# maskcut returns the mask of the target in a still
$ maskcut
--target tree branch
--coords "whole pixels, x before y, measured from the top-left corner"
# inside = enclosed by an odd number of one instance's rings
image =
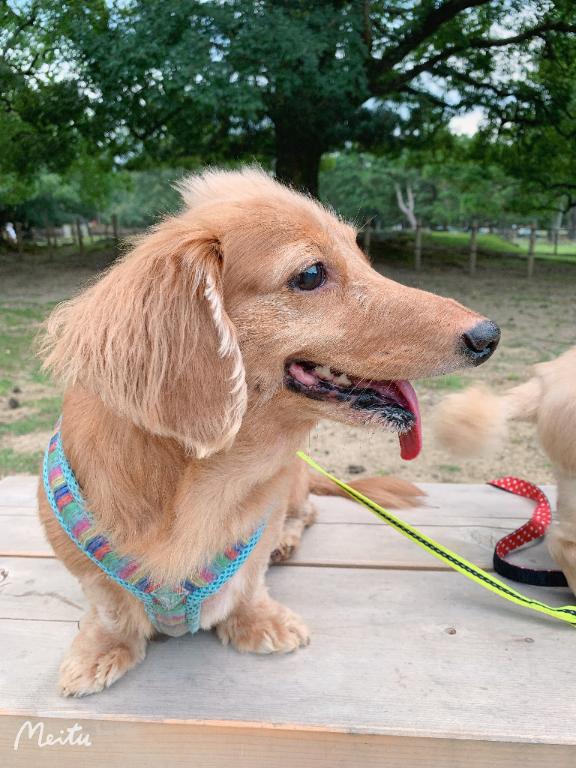
[[[407,70],[398,74],[396,78],[387,81],[387,87],[391,89],[400,88],[404,83],[409,82],[419,75],[425,72],[433,73],[436,66],[450,58],[464,53],[469,50],[488,50],[499,47],[503,47],[520,43],[542,36],[550,32],[560,32],[566,34],[576,34],[576,25],[572,25],[561,22],[545,22],[528,29],[516,35],[502,38],[472,38],[464,45],[456,45],[448,47]]]
[[[373,61],[377,73],[385,73],[392,70],[394,66],[402,61],[406,56],[423,42],[432,36],[441,27],[466,9],[488,4],[491,0],[447,0],[437,8],[433,8],[426,13],[416,25],[411,25],[410,29],[401,40],[393,42],[380,58]]]
[[[576,25],[567,24],[564,22],[545,22],[528,29],[523,32],[513,36],[502,38],[486,38],[470,39],[468,47],[475,49],[483,49],[504,46],[524,42],[549,32],[559,32],[567,34],[572,34],[576,33]]]
[[[364,20],[363,31],[363,38],[369,52],[371,51],[372,47],[373,38],[372,31],[372,26],[370,18],[370,4],[369,0],[364,0],[363,11]]]
[[[31,6],[29,15],[21,20],[14,30],[10,37],[6,42],[5,46],[2,52],[3,58],[6,54],[6,53],[15,43],[20,34],[27,28],[33,25],[37,19],[38,11],[38,7],[36,3]],[[14,13],[12,14],[18,19],[22,18]]]
[[[451,104],[429,92],[425,91],[421,91],[409,85],[407,85],[402,88],[402,93],[412,95],[416,97],[425,99],[435,106],[436,106],[442,109],[447,109],[449,108],[457,110],[460,105],[458,104]]]

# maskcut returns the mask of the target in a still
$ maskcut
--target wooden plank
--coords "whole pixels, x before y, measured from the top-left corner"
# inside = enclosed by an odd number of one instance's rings
[[[37,507],[37,501],[36,497],[38,481],[37,476],[27,475],[15,475],[6,477],[0,481],[0,506]]]
[[[78,764],[89,767],[123,768],[136,764],[141,768],[155,768],[159,765],[169,765],[173,768],[228,768],[232,764],[238,768],[294,768],[295,763],[302,768],[349,768],[356,765],[365,768],[511,768],[541,768],[552,765],[556,768],[574,768],[575,747],[543,744],[511,744],[453,739],[438,739],[383,736],[255,725],[120,722],[86,719],[30,719],[6,716],[0,718],[0,756],[10,768],[77,768]],[[41,725],[45,737],[50,733],[56,736],[70,728],[90,739],[90,747],[57,746],[40,749],[38,743],[39,731],[35,731],[32,739],[27,738],[29,721],[32,727]],[[22,730],[17,750],[13,751],[16,738]]]
[[[302,544],[289,564],[394,568],[433,568],[448,569],[414,544],[390,529],[367,510],[350,500],[331,497],[314,497],[319,513],[318,522],[306,532]],[[493,548],[497,540],[526,520],[532,512],[533,502],[486,486],[470,486],[444,485],[430,487],[429,507],[400,511],[398,516],[419,527],[425,533],[485,568],[491,568]],[[53,557],[52,550],[46,539],[32,507],[4,507],[5,512],[0,517],[0,556]],[[512,562],[522,563],[529,567],[549,568],[554,566],[543,543],[511,556]]]
[[[40,620],[78,621],[87,605],[78,581],[69,573],[61,563],[54,559],[18,558],[0,558],[0,618]]]
[[[17,515],[21,517],[25,517],[32,518],[36,517],[38,513],[37,506],[26,506],[4,505],[0,505],[0,525],[1,523],[1,518],[5,516],[10,516]]]
[[[3,557],[0,561],[0,618],[11,618],[39,620],[79,620],[85,606],[84,596],[77,581],[55,558]],[[346,525],[342,540],[335,543],[334,548],[340,547],[342,559],[335,567],[363,568],[391,570],[443,570],[458,578],[457,574],[438,563],[424,552],[392,531],[383,527],[385,546],[380,561],[371,562],[362,559],[357,550],[358,544],[353,537],[359,534]],[[307,532],[301,551],[295,555],[293,563],[299,567],[331,567],[322,561],[327,559],[325,555],[319,555],[314,552],[314,533],[316,529],[318,538],[325,537],[319,544],[321,550],[335,533],[339,533],[335,526],[318,526]],[[512,561],[543,567],[554,567],[545,546],[541,545],[511,557]],[[414,553],[409,565],[398,564],[401,558],[392,550],[391,539],[405,546],[407,557]],[[364,535],[372,530],[360,527],[360,533]],[[416,562],[419,558],[423,561],[419,566]],[[397,564],[391,564],[395,556]],[[367,538],[365,542],[369,547],[370,543]],[[359,564],[354,564],[355,557]]]
[[[524,521],[531,515],[534,503],[528,500],[502,491],[485,484],[434,484],[421,483],[417,484],[428,494],[424,499],[424,505],[415,509],[399,510],[394,514],[414,525],[434,525],[441,514],[441,525],[457,525],[466,524],[470,521],[502,520],[508,518]],[[379,525],[379,520],[367,510],[350,500],[330,497],[330,505],[323,508],[322,522],[358,522]],[[554,486],[543,485],[542,488],[549,498],[554,509],[556,502],[556,490]],[[318,506],[319,497],[312,497]]]
[[[277,568],[268,575],[272,594],[300,613],[310,625],[313,640],[308,648],[286,656],[241,655],[229,647],[223,647],[210,632],[150,645],[146,661],[103,694],[78,700],[63,699],[56,694],[57,663],[77,630],[73,622],[0,620],[0,713],[24,716],[197,723],[232,721],[292,728],[310,728],[408,738],[469,739],[476,741],[576,745],[576,699],[571,692],[575,637],[573,628],[506,603],[467,580],[444,573],[391,572],[320,568]],[[548,602],[571,602],[565,590],[524,589]]]
[[[22,515],[18,513],[0,516],[0,557],[22,556],[49,557],[54,557],[54,553],[44,534],[40,521],[36,515]]]
[[[413,510],[401,511],[408,521],[418,525],[430,522],[430,515],[434,509],[443,509],[446,523],[452,524],[466,516],[473,518],[490,518],[513,517],[524,518],[532,508],[531,502],[493,488],[485,484],[437,484],[419,483],[420,487],[428,494],[424,507]],[[21,508],[36,509],[37,477],[28,475],[4,477],[0,482],[0,516],[8,507],[15,506]],[[332,517],[326,517],[325,522],[358,522],[358,513],[362,512],[362,520],[378,524],[377,520],[352,502],[352,506],[341,506],[340,502],[347,500],[332,499],[333,505],[329,510]],[[549,496],[555,506],[556,492],[554,486],[543,485],[542,488]]]
[[[377,526],[346,524],[328,524],[317,523],[305,532],[301,544],[292,557],[285,565],[302,566],[306,565],[317,566],[433,570],[452,570],[413,542],[383,523]],[[486,570],[492,570],[493,553],[496,541],[518,526],[516,522],[509,526],[419,526],[419,530]],[[543,541],[533,546],[509,556],[511,562],[535,568],[556,568]]]
[[[318,500],[319,520],[305,532],[300,546],[287,565],[323,565],[345,567],[402,568],[430,568],[451,570],[426,552],[374,517],[376,526],[364,523],[363,516],[374,516],[349,500],[325,498]],[[440,509],[435,516],[436,524],[418,525],[420,530],[485,569],[491,569],[494,546],[498,539],[518,526],[519,520],[512,517],[498,522],[494,518],[469,520],[461,515],[459,525],[443,525],[444,513]],[[38,518],[15,515],[0,516],[0,557],[54,557],[53,551],[45,537]],[[511,561],[537,568],[550,568],[555,566],[542,542],[510,556]],[[342,516],[356,517],[361,523],[333,523],[334,513],[342,510]],[[325,523],[327,517],[331,522]]]

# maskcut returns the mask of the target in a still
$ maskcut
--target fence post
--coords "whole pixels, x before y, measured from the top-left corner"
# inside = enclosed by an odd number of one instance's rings
[[[111,218],[112,220],[114,246],[117,251],[119,243],[118,224],[118,219],[116,214],[113,214]]]
[[[417,219],[415,235],[414,263],[415,271],[419,272],[421,269],[422,243],[422,223],[420,219]]]
[[[529,279],[532,278],[534,270],[535,253],[536,233],[536,224],[532,222],[530,229],[530,235],[528,257],[528,265],[527,275]]]
[[[52,261],[54,257],[54,250],[51,230],[50,226],[46,222],[46,235],[47,245],[49,260]]]
[[[554,252],[553,250],[555,257],[558,253],[558,247],[559,233],[558,228],[554,228],[554,237],[553,244]]]
[[[473,221],[471,227],[470,245],[469,264],[469,275],[474,276],[476,272],[477,260],[477,245],[478,225],[478,221]]]
[[[16,222],[15,227],[17,243],[17,249],[20,259],[22,256],[23,250],[22,229],[22,225],[20,222]]]
[[[48,219],[45,215],[44,220],[44,226],[48,257],[51,262],[54,256],[51,228],[48,221]]]
[[[80,256],[84,256],[84,246],[80,220],[78,217],[76,220],[76,227],[78,242]]]

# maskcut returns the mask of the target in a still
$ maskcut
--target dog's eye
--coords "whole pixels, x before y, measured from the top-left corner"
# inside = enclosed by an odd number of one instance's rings
[[[326,270],[324,266],[320,261],[307,268],[290,280],[290,287],[304,291],[310,291],[318,288],[323,285],[326,279]]]

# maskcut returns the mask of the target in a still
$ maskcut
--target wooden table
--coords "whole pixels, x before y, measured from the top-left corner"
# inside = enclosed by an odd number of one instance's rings
[[[270,569],[271,592],[301,614],[312,628],[311,646],[286,656],[241,655],[208,633],[151,643],[145,662],[104,693],[82,699],[63,699],[55,692],[59,660],[74,634],[85,602],[78,584],[54,558],[44,539],[35,514],[35,477],[17,476],[0,480],[0,766],[19,766],[244,766],[273,768],[319,766],[400,766],[404,768],[512,766],[576,767],[576,635],[571,627],[506,603],[445,567],[349,500],[317,499],[321,517],[290,564]],[[530,516],[530,502],[482,485],[427,485],[427,507],[403,513],[404,518],[482,567],[490,568],[494,541]],[[24,731],[17,752],[13,748],[16,735],[27,719],[55,737],[78,722],[93,746],[38,746],[38,730],[30,740]],[[567,590],[525,588],[526,592],[557,605],[576,602]],[[550,563],[542,544],[520,554],[523,562],[541,566]]]

